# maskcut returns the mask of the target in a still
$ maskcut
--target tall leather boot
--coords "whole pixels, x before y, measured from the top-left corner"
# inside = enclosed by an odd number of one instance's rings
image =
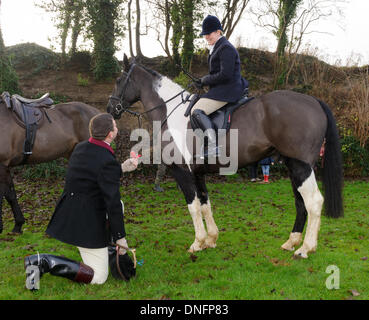
[[[45,273],[49,273],[55,276],[58,276],[66,278],[76,282],[83,283],[87,284],[91,282],[94,275],[93,269],[87,265],[83,263],[72,260],[64,257],[47,254],[38,254],[34,255],[25,257],[24,266],[26,270],[27,276],[27,288],[31,290],[39,289],[39,285],[36,283]],[[35,273],[35,269],[29,266],[33,266],[37,267],[36,272],[38,269],[38,279],[36,279],[37,275]]]
[[[210,157],[217,157],[218,155],[218,149],[216,135],[213,124],[209,117],[207,116],[203,110],[196,109],[192,114],[192,116],[194,119],[199,128],[203,130],[204,132],[209,129],[213,129],[206,132],[208,132],[207,139],[208,137],[208,144],[207,148],[202,148],[204,149],[204,153],[199,157],[202,159]]]

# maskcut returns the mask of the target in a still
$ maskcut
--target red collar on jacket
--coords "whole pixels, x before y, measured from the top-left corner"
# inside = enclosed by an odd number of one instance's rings
[[[91,143],[107,149],[108,150],[114,155],[114,151],[109,144],[108,144],[103,141],[95,139],[94,138],[90,137],[88,141]]]

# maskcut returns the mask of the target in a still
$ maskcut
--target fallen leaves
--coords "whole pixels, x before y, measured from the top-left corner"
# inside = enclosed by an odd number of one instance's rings
[[[197,259],[199,257],[193,254],[192,255],[191,253],[190,258],[192,261],[193,262],[195,262]]]
[[[352,296],[356,297],[360,295],[360,293],[356,290],[352,289],[348,291],[352,294]]]

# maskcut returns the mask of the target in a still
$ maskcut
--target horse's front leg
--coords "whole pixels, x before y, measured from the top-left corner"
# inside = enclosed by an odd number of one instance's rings
[[[215,248],[216,246],[216,242],[218,238],[219,232],[218,228],[213,217],[213,214],[211,208],[210,200],[208,199],[206,203],[201,205],[201,211],[205,219],[208,234],[205,243],[205,247],[210,248]]]
[[[207,237],[205,241],[205,248],[216,248],[216,242],[218,238],[219,231],[214,219],[209,198],[208,193],[205,182],[205,178],[204,174],[199,176],[195,176],[196,185],[197,189],[197,193],[200,199],[201,207],[201,212],[205,220],[207,229]]]
[[[183,169],[177,166],[171,166],[171,170],[174,177],[181,189],[185,197],[188,208],[192,218],[195,231],[195,239],[193,243],[190,247],[188,251],[192,253],[206,248],[205,243],[207,235],[203,221],[202,217],[201,208],[201,204],[197,194],[196,186],[194,180],[193,174],[189,171]]]
[[[207,235],[204,225],[203,221],[202,216],[201,204],[199,199],[195,193],[195,196],[192,202],[193,203],[188,204],[188,207],[193,221],[195,232],[195,240],[188,251],[192,253],[197,251],[201,251],[202,249],[206,248],[205,243]]]
[[[14,217],[15,221],[15,225],[12,232],[18,234],[22,233],[22,225],[24,224],[25,220],[18,203],[16,193],[11,175],[9,168],[3,165],[0,165],[0,187],[1,205],[4,196],[6,200],[7,200],[11,207]],[[0,228],[0,234],[2,230],[2,222]],[[2,212],[0,206],[0,215]]]

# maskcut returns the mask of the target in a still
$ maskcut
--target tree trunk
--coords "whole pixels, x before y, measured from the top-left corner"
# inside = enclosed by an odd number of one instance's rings
[[[140,40],[140,21],[141,17],[140,4],[140,0],[136,0],[136,48],[137,56],[138,58],[142,58],[143,56],[141,49]]]
[[[277,12],[279,21],[278,31],[277,29],[276,35],[278,42],[276,53],[275,71],[274,78],[274,89],[279,89],[284,86],[286,82],[287,68],[287,63],[286,50],[288,43],[288,38],[287,31],[291,24],[293,18],[295,17],[297,8],[302,1],[303,0],[279,0],[279,7]]]
[[[245,9],[249,2],[249,0],[227,0],[225,7],[226,7],[225,12],[224,18],[222,20],[222,25],[225,33],[225,37],[229,39],[240,20]]]
[[[182,67],[187,70],[191,69],[190,68],[194,50],[194,25],[193,27],[194,21],[194,0],[184,0],[183,7],[182,17],[184,28],[183,42],[182,61]]]
[[[131,8],[132,0],[129,0],[128,5],[128,24],[129,43],[130,56],[133,57],[134,57],[133,49],[132,34],[132,30],[131,13]]]
[[[2,33],[1,20],[0,21],[0,56],[4,53],[5,49],[5,45],[3,39]],[[1,0],[0,1],[0,13],[1,11]]]
[[[73,15],[73,19],[72,36],[71,50],[70,51],[71,56],[72,56],[76,53],[77,49],[77,44],[78,38],[80,34],[82,27],[82,22],[81,24],[82,16],[82,7],[83,6],[79,5],[74,9]]]
[[[70,27],[72,18],[73,2],[73,0],[67,0],[65,3],[64,15],[65,13],[63,24],[61,36],[61,44],[62,56],[61,61],[62,65],[65,65],[66,59],[66,41]]]
[[[171,25],[170,12],[170,6],[168,0],[165,0],[165,19],[166,29],[164,45],[165,51],[167,55],[171,60],[172,58],[169,47],[169,38]]]
[[[177,66],[178,65],[180,64],[180,57],[179,50],[182,33],[181,15],[180,8],[177,2],[178,1],[174,1],[171,8],[171,18],[173,31],[173,35],[171,41],[172,45],[172,49],[173,65],[175,73],[177,74],[179,70]]]

